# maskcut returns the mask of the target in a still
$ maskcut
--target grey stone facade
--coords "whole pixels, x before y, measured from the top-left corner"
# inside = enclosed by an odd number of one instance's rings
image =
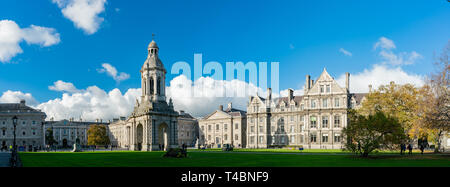
[[[272,99],[272,94],[269,87],[267,97],[263,98],[259,96],[254,97],[250,97],[247,110],[247,147],[252,148],[284,147],[289,146],[296,146],[313,149],[338,149],[342,147],[342,128],[347,125],[347,109],[358,107],[364,98],[365,94],[357,94],[349,93],[349,74],[347,73],[345,87],[339,86],[333,77],[331,77],[325,69],[315,83],[308,74],[306,78],[306,82],[303,96],[293,96],[293,89],[289,89],[287,97],[284,97]]]
[[[45,144],[44,145],[43,127],[46,116],[47,115],[39,110],[26,106],[25,100],[23,100],[19,103],[4,103],[0,104],[0,147],[8,148],[13,145],[13,136],[14,128],[12,118],[17,115],[18,120],[16,128],[16,145],[19,147],[24,147],[26,151],[32,148],[43,148]]]
[[[232,103],[229,103],[227,108],[224,110],[222,104],[219,109],[208,115],[199,120],[199,145],[214,148],[219,148],[223,147],[223,144],[230,144],[237,148],[242,148],[246,147],[247,140],[246,135],[247,125],[246,118],[246,112],[238,109],[232,108]]]
[[[95,122],[83,121],[80,119],[79,121],[75,121],[72,119],[67,120],[53,121],[46,121],[44,125],[44,132],[47,133],[47,129],[52,129],[53,133],[53,137],[56,142],[56,146],[61,147],[72,147],[75,142],[82,146],[87,145],[88,136],[87,132],[90,125],[103,125],[108,126],[109,123],[103,122],[99,120]],[[45,139],[45,133],[44,135],[44,141]]]

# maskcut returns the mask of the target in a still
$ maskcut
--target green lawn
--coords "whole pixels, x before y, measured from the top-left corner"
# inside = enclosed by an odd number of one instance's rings
[[[326,154],[310,155],[263,153],[233,153],[211,152],[188,152],[188,158],[162,158],[163,152],[134,152],[123,151],[119,152],[90,152],[72,153],[68,152],[30,153],[19,153],[24,167],[161,167],[172,167],[176,166],[183,167],[258,167],[307,167],[324,166],[331,167],[342,166],[381,167],[398,166],[402,167],[421,166],[439,166],[450,167],[450,155],[438,155],[428,154],[422,155],[418,154],[401,156],[392,154],[384,155],[379,154],[370,158],[362,158],[351,155],[339,154]]]

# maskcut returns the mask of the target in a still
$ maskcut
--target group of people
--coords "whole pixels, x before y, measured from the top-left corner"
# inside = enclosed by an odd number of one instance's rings
[[[407,147],[406,144],[402,143],[401,145],[400,143],[400,154],[402,155],[406,153],[406,149],[407,149],[409,150],[408,154],[410,155],[412,154],[413,146],[410,144],[409,143]],[[424,152],[425,147],[422,143],[420,144],[419,145],[419,149],[421,150],[421,154],[425,153]]]

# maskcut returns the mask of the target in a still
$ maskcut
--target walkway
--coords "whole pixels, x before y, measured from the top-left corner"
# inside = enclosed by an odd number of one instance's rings
[[[9,160],[11,156],[11,153],[7,152],[0,152],[0,167],[10,167]]]

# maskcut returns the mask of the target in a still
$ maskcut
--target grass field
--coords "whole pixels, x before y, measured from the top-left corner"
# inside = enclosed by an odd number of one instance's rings
[[[427,154],[423,155],[417,154],[401,156],[397,154],[380,154],[367,158],[362,158],[347,154],[333,154],[339,151],[327,153],[315,154],[302,154],[268,153],[262,151],[258,153],[253,152],[241,152],[227,153],[216,151],[192,151],[188,153],[188,158],[162,158],[163,152],[137,152],[123,151],[109,152],[89,152],[73,153],[69,152],[29,153],[25,152],[19,154],[24,167],[209,167],[311,167],[389,167],[393,166],[408,167],[420,166],[443,167],[450,167],[450,155],[439,155]]]

